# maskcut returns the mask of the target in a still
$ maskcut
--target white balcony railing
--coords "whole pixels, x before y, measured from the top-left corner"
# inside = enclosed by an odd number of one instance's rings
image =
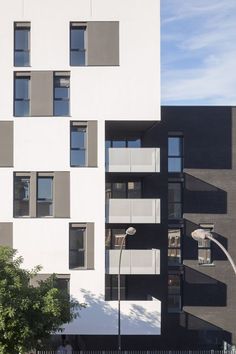
[[[121,274],[160,274],[160,250],[156,249],[146,250],[128,250],[124,249],[122,252],[121,265]],[[118,274],[118,269],[120,250],[106,250],[106,274]]]
[[[106,204],[106,222],[109,223],[160,223],[160,199],[109,199]]]
[[[107,172],[160,172],[160,148],[109,148],[107,156],[108,162],[107,160],[106,168]]]

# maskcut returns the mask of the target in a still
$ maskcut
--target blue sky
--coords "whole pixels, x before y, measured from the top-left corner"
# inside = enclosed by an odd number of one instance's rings
[[[162,104],[177,105],[236,105],[236,0],[161,0],[161,56]]]

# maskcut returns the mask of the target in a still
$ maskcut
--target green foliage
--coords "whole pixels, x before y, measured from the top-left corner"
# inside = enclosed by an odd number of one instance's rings
[[[59,331],[62,324],[70,322],[74,318],[78,316],[78,310],[83,306],[76,301],[70,298],[66,290],[61,290],[55,286],[57,281],[56,276],[53,275],[45,281],[40,281],[37,286],[32,286],[30,282],[34,279],[40,269],[39,266],[29,271],[21,268],[23,260],[21,257],[16,257],[16,251],[6,247],[0,247],[0,354],[15,354],[22,353],[36,347],[38,342],[48,338],[52,332]]]

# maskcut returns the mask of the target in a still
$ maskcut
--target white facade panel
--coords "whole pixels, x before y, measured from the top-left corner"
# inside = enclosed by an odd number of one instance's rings
[[[38,117],[36,118],[17,118],[14,122],[14,169],[20,171],[30,171],[34,170],[39,171],[57,171],[68,170],[70,166],[70,121],[66,118],[57,117],[53,118]]]

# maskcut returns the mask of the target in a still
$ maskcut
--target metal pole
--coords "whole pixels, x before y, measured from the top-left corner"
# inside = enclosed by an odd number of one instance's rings
[[[118,271],[118,350],[121,351],[121,329],[120,312],[120,302],[121,298],[120,276],[121,261],[122,255],[123,246],[125,239],[127,235],[127,232],[122,239],[121,245],[120,248],[119,260]]]
[[[232,258],[225,248],[224,248],[222,244],[213,237],[209,235],[206,235],[206,237],[219,246],[223,252],[224,252],[228,259],[234,271],[234,272],[236,276],[236,266]]]

